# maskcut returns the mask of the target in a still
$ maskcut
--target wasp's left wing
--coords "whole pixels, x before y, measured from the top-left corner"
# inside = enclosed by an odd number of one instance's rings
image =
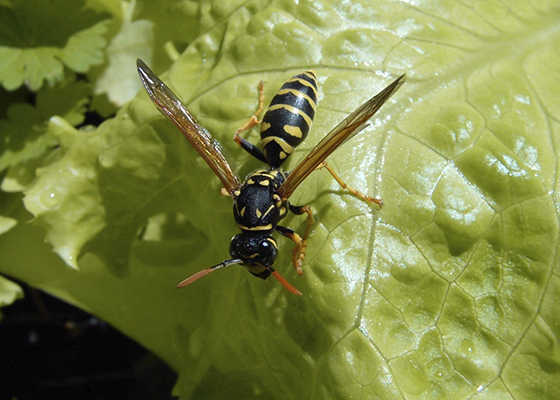
[[[283,199],[288,199],[299,185],[333,152],[343,143],[358,133],[364,128],[366,123],[393,94],[398,90],[405,80],[405,75],[403,74],[383,90],[358,108],[333,129],[329,134],[325,136],[311,152],[292,170],[283,184],[279,189],[279,193]]]
[[[142,60],[137,59],[137,67],[141,80],[151,99],[162,114],[174,123],[207,163],[213,171],[221,180],[230,195],[242,185],[238,177],[233,171],[229,163],[221,150],[221,146],[210,134],[193,116],[173,92],[170,88],[165,85],[149,68]]]

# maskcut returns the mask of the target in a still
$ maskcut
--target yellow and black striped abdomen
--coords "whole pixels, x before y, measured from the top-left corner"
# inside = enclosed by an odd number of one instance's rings
[[[270,166],[277,169],[307,136],[315,114],[317,98],[317,81],[314,71],[307,71],[293,77],[283,85],[273,98],[268,109],[263,118],[261,125],[261,146]]]

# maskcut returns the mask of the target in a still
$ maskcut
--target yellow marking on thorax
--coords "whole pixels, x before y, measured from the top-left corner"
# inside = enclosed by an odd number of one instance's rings
[[[250,228],[245,226],[238,223],[236,223],[237,227],[242,230],[253,231],[260,231],[271,230],[272,228],[272,224],[268,224],[268,225],[252,227]]]
[[[271,179],[269,180],[274,180],[277,176],[278,175],[278,171],[276,170],[265,170],[261,172],[260,171],[260,176],[262,176]]]
[[[267,216],[275,207],[274,205],[271,205],[263,215],[263,218]]]

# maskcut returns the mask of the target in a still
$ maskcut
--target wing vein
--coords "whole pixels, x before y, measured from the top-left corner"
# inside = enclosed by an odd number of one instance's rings
[[[401,87],[405,80],[405,75],[403,74],[379,93],[364,103],[328,133],[295,168],[291,171],[286,180],[279,189],[279,193],[283,199],[288,199],[299,185],[333,152],[341,145],[361,131],[367,122],[394,93]]]
[[[225,188],[230,195],[242,185],[237,175],[233,172],[230,164],[223,153],[221,146],[210,134],[204,127],[200,125],[196,119],[170,88],[163,83],[149,68],[145,63],[138,59],[137,64],[138,71],[142,82],[151,99],[161,113],[165,115],[169,120],[175,124],[185,137],[197,151],[223,183]]]

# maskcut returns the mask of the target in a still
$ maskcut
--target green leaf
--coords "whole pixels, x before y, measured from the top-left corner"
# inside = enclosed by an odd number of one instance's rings
[[[0,81],[6,90],[14,90],[25,84],[31,91],[36,91],[42,87],[46,80],[50,86],[64,78],[64,65],[76,72],[86,73],[92,65],[100,64],[103,59],[102,51],[107,41],[102,37],[106,30],[106,22],[100,22],[107,15],[83,8],[86,0],[74,1],[56,0],[48,2],[37,0],[12,0],[0,5],[0,77]]]
[[[117,106],[121,106],[132,99],[141,88],[136,71],[132,67],[135,63],[137,58],[152,60],[153,25],[150,21],[144,20],[131,21],[135,10],[135,2],[128,3],[122,2],[124,16],[120,30],[111,41],[107,48],[108,66],[96,82],[95,94],[106,93],[110,101]]]
[[[0,235],[8,231],[17,224],[17,220],[10,218],[0,216]]]
[[[180,374],[174,393],[182,398],[333,399],[494,398],[555,399],[560,375],[560,346],[558,249],[558,155],[560,92],[560,9],[556,2],[463,3],[436,1],[428,3],[299,1],[285,0],[271,3],[261,1],[201,3],[200,25],[204,30],[163,77],[205,127],[224,145],[242,176],[261,165],[239,149],[230,136],[257,108],[257,82],[265,80],[266,102],[283,82],[302,70],[313,67],[321,83],[319,107],[311,134],[288,163],[289,168],[352,110],[406,71],[409,80],[362,133],[330,156],[329,163],[351,187],[384,198],[385,206],[379,211],[341,190],[325,170],[313,173],[290,199],[293,204],[311,204],[316,220],[308,245],[303,277],[298,277],[290,265],[291,242],[279,238],[281,250],[275,266],[304,296],[294,297],[273,280],[259,281],[238,266],[218,272],[178,292],[173,288],[182,278],[227,259],[229,238],[237,232],[232,220],[230,199],[219,197],[220,182],[171,123],[157,112],[143,92],[96,130],[81,132],[53,118],[48,131],[62,143],[59,150],[47,159],[25,194],[25,206],[36,215],[35,224],[18,224],[0,237],[1,270],[97,314],[163,358]],[[282,223],[303,233],[305,220],[291,215]],[[246,136],[255,143],[259,133],[247,131]]]
[[[154,54],[154,58],[151,64],[155,67],[158,72],[162,67],[168,68],[170,59],[175,60],[175,56],[167,51],[167,45],[172,44],[182,50],[200,34],[201,29],[208,30],[212,29],[215,22],[211,21],[209,26],[200,27],[202,23],[201,19],[205,19],[209,15],[213,15],[209,11],[207,3],[194,0],[186,0],[179,2],[172,0],[161,0],[157,2],[146,0],[138,0],[135,12],[137,20],[147,20],[153,23],[153,40],[152,49]]]
[[[176,60],[188,43],[194,39],[199,32],[199,16],[202,5],[196,1],[161,0],[157,1],[132,0],[121,2],[118,10],[114,10],[114,4],[99,1],[90,5],[109,11],[117,17],[112,27],[114,32],[106,51],[107,64],[100,68],[94,69],[88,76],[96,82],[94,92],[97,96],[92,101],[92,109],[104,116],[115,115],[114,106],[119,107],[133,98],[142,87],[135,69],[136,59],[140,58],[149,63],[154,70],[159,72],[168,69],[172,60]]]
[[[37,170],[37,178],[31,188],[25,192],[25,206],[36,217],[35,222],[45,226],[48,233],[46,239],[52,244],[54,249],[69,266],[77,268],[77,260],[81,247],[95,236],[104,227],[104,210],[100,202],[95,183],[92,178],[96,175],[94,169],[97,154],[102,146],[99,136],[92,132],[77,131],[63,119],[58,117],[53,117],[49,124],[49,134],[57,138],[60,146],[57,152],[51,154],[48,164]]]
[[[8,167],[20,167],[19,172],[28,169],[20,164],[40,157],[49,149],[57,143],[56,138],[47,132],[47,122],[51,116],[57,115],[67,120],[70,124],[78,125],[83,122],[91,89],[89,85],[83,82],[77,82],[72,79],[68,79],[61,84],[51,88],[43,88],[37,93],[35,106],[25,103],[15,103],[8,108],[6,120],[0,120],[0,130],[2,134],[2,142],[0,142],[0,171]],[[4,190],[9,190],[6,186],[2,186]],[[34,163],[32,169],[37,168]],[[11,176],[16,177],[19,173]]]
[[[2,276],[0,276],[0,307],[4,307],[12,304],[18,299],[23,298],[23,292],[22,288],[18,285]],[[0,320],[2,316],[0,312]]]

